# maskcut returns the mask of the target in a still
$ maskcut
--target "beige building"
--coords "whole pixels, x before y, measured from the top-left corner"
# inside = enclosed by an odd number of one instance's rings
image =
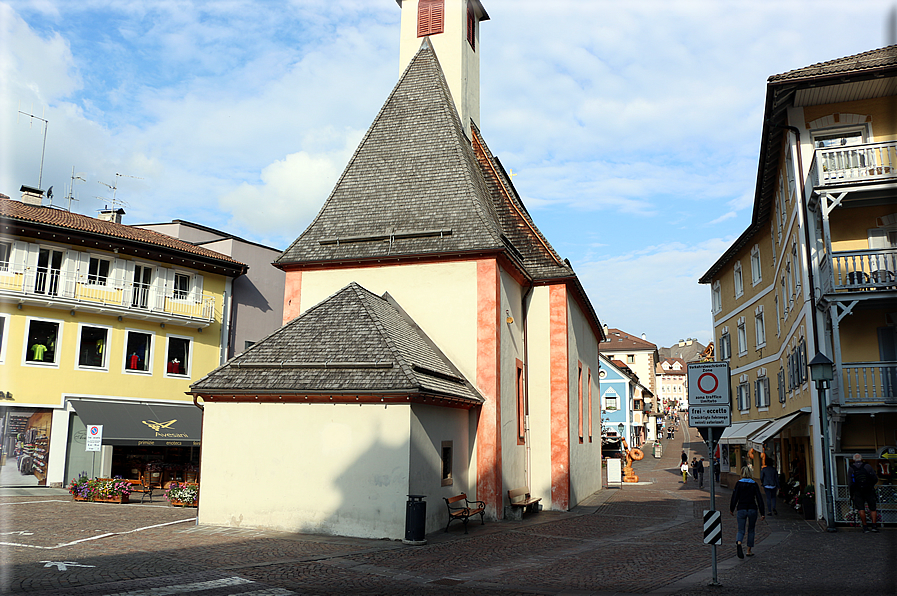
[[[769,77],[758,174],[752,219],[747,229],[700,280],[710,286],[717,359],[730,361],[733,393],[733,426],[723,437],[724,446],[731,450],[732,470],[738,470],[751,446],[759,453],[752,463],[759,470],[761,452],[774,459],[781,472],[817,489],[816,513],[839,522],[848,511],[846,465],[855,451],[878,467],[884,480],[878,487],[881,502],[893,499],[894,489],[890,454],[897,452],[897,283],[897,96],[897,45]],[[823,398],[819,397],[806,365],[819,353],[834,361],[834,380]],[[897,522],[897,511],[882,509],[886,521]],[[826,432],[833,451],[828,457],[823,448]],[[827,485],[832,487],[830,513],[825,498]]]

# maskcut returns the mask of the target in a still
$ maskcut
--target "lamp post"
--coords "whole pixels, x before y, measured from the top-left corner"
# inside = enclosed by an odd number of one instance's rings
[[[834,379],[833,361],[819,351],[809,363],[811,379],[815,382],[817,391],[819,414],[823,446],[823,469],[824,479],[823,486],[825,490],[827,532],[836,532],[837,530],[834,524],[834,510],[832,493],[834,486],[830,470],[830,448],[826,393],[828,383]]]

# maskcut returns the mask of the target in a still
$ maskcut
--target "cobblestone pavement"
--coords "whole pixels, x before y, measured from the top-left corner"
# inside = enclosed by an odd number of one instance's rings
[[[538,512],[522,520],[471,524],[468,536],[458,527],[428,536],[428,545],[412,547],[393,541],[303,535],[250,529],[195,526],[195,511],[154,504],[111,505],[73,502],[64,491],[0,489],[0,591],[4,594],[154,596],[172,594],[282,596],[291,595],[375,594],[580,595],[650,594],[667,596],[752,594],[801,596],[837,594],[897,595],[897,529],[889,528],[878,534],[863,534],[856,528],[842,528],[833,534],[780,505],[780,514],[758,524],[754,558],[735,558],[735,521],[728,513],[729,490],[717,488],[717,508],[723,512],[724,544],[717,548],[717,584],[712,585],[711,548],[702,543],[701,513],[710,507],[709,489],[700,490],[693,481],[683,484],[677,466],[681,448],[706,457],[696,432],[679,440],[664,441],[664,457],[647,457],[634,465],[640,484],[601,489],[571,512]]]

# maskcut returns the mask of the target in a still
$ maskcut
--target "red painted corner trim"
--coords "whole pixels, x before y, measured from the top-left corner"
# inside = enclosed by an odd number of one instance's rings
[[[550,398],[551,462],[551,496],[553,509],[568,510],[570,501],[570,472],[569,468],[570,454],[569,403],[569,364],[567,326],[568,319],[567,288],[565,284],[557,284],[549,287],[549,314],[550,378],[551,385]]]
[[[285,276],[285,283],[283,313],[283,323],[285,324],[298,316],[301,312],[300,308],[301,294],[302,271],[286,271]]]
[[[500,334],[499,313],[500,297],[499,268],[496,259],[477,260],[477,339],[476,384],[486,401],[481,408],[476,431],[477,457],[477,499],[485,502],[487,511],[497,519],[502,518],[501,477],[502,458],[501,453],[500,377]]]

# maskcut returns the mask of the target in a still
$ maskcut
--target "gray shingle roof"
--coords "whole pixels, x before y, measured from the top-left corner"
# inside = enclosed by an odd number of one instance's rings
[[[839,75],[843,76],[878,69],[892,67],[897,65],[897,44],[829,61],[815,64],[769,77],[769,82],[792,81],[820,77]]]
[[[465,136],[441,68],[429,41],[425,40],[420,50],[405,71],[365,136],[315,220],[276,262],[280,265],[416,255],[503,249],[499,226],[472,148]]]
[[[191,385],[191,392],[204,395],[241,394],[390,394],[421,395],[474,405],[482,403],[484,399],[448,359],[388,294],[379,297],[353,282],[326,300],[313,307],[277,331]]]

